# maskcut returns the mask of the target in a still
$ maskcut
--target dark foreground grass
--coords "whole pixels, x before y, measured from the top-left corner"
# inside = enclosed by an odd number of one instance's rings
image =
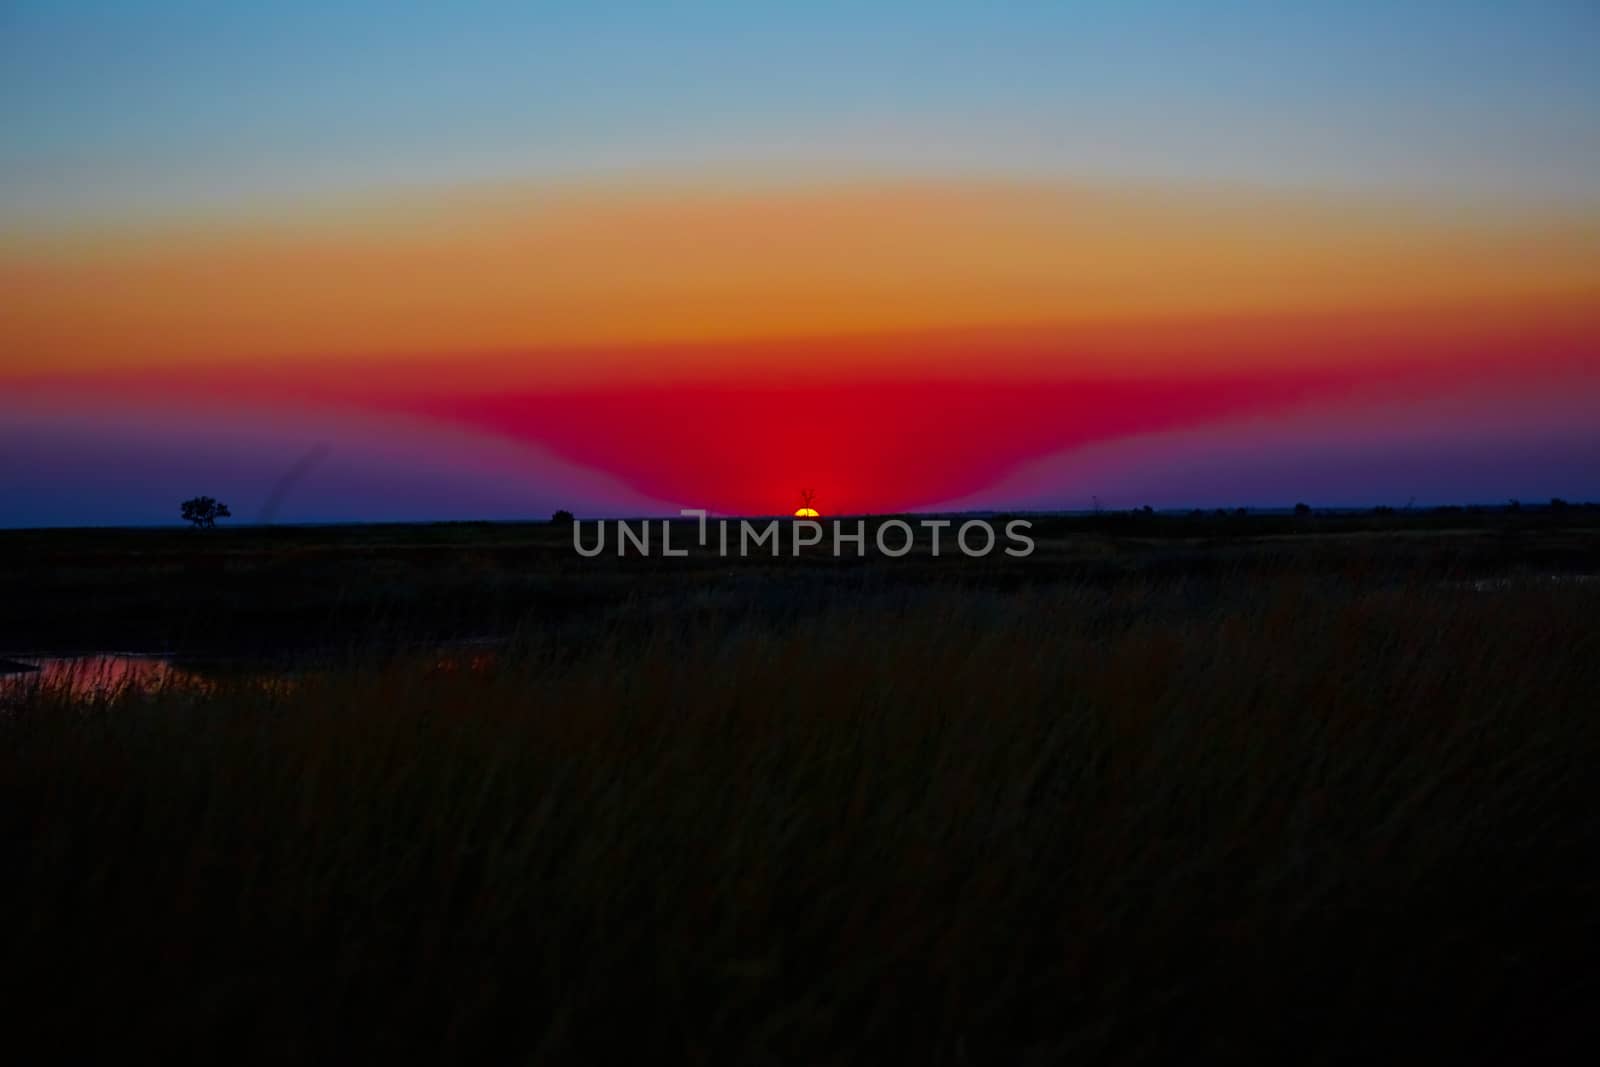
[[[35,692],[0,723],[0,921],[8,1040],[67,1056],[97,1048],[227,1062],[598,1062],[619,1051],[642,1063],[1378,1062],[1419,1055],[1489,1063],[1577,1057],[1591,1042],[1600,924],[1600,718],[1600,591],[1591,586],[1366,586],[1280,579],[1229,592],[1183,584],[1002,593],[933,589],[839,603],[784,625],[710,617],[579,652],[528,641],[482,672],[376,660],[270,692],[240,681],[206,692],[130,693],[89,709]]]

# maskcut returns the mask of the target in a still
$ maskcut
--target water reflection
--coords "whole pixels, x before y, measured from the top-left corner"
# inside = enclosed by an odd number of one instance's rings
[[[329,665],[193,660],[134,653],[106,652],[75,655],[16,655],[0,657],[0,698],[15,698],[33,691],[47,691],[82,703],[166,691],[211,692],[224,685],[276,692],[289,692],[310,676],[329,669]],[[491,670],[500,659],[497,651],[475,641],[419,655],[424,670],[439,673],[479,673]]]
[[[80,700],[108,699],[132,690],[149,692],[178,687],[204,691],[213,687],[215,682],[194,671],[178,666],[168,657],[115,653],[101,653],[80,656],[10,657],[0,664],[0,691],[15,693],[26,689],[39,688],[65,694]]]

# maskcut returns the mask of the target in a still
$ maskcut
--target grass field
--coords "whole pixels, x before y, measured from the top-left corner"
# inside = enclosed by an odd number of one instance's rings
[[[1216,1062],[1563,1061],[1590,1045],[1600,935],[1600,584],[1572,579],[1600,571],[1600,514],[1218,519],[1111,516],[1041,522],[1032,560],[576,559],[559,529],[514,526],[5,534],[0,650],[113,647],[307,656],[316,665],[265,686],[257,673],[218,673],[202,688],[127,689],[88,702],[51,687],[22,689],[0,716],[0,930],[9,1041],[39,1038],[58,1056],[144,1047],[224,1062],[567,1062],[836,1063]],[[497,640],[479,662],[426,651],[427,642],[475,634]]]

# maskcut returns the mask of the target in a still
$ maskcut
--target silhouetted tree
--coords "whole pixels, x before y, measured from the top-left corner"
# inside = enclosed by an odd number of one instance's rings
[[[227,505],[207,496],[200,496],[181,502],[181,515],[184,520],[192,523],[198,528],[214,528],[217,519],[231,517],[231,512]]]
[[[555,511],[550,522],[557,525],[571,525],[575,520],[573,513],[564,509]]]
[[[1298,517],[1310,516],[1312,509],[1308,504],[1301,502],[1294,505],[1294,514]]]
[[[1568,502],[1562,498],[1551,498],[1549,506],[1552,511],[1565,511],[1569,506]]]
[[[1516,499],[1512,499],[1508,501],[1507,510],[1511,512],[1520,512],[1521,508],[1520,500]]]

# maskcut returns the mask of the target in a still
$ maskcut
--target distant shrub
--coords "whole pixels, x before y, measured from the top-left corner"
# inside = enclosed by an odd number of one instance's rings
[[[1552,511],[1565,511],[1569,506],[1568,502],[1561,498],[1551,498],[1549,506]]]
[[[1300,517],[1309,516],[1312,511],[1311,507],[1305,503],[1301,502],[1294,505],[1294,514]]]
[[[217,519],[231,517],[231,512],[227,505],[207,496],[197,496],[181,503],[181,517],[198,528],[214,528]]]
[[[551,523],[558,525],[571,525],[575,520],[573,513],[564,509],[556,511],[552,516]]]
[[[1386,516],[1393,515],[1395,509],[1391,506],[1381,505],[1373,508],[1373,514],[1381,516]]]

